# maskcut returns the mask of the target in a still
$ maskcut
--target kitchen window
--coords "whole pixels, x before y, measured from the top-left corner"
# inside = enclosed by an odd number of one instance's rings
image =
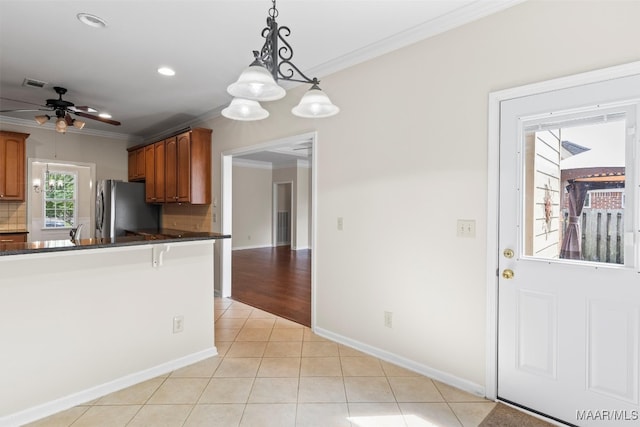
[[[49,171],[45,177],[45,191],[43,191],[44,199],[44,229],[50,229],[69,228],[74,227],[77,222],[77,173],[58,171]]]

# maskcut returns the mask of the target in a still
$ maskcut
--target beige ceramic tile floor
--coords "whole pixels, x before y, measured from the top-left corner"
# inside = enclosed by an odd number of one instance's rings
[[[317,336],[308,328],[232,300],[215,298],[216,325],[215,333],[218,356],[206,360],[73,408],[35,423],[29,426],[91,427],[142,426],[223,426],[285,427],[289,426],[354,427],[378,427],[385,426],[422,427],[477,426],[493,407],[494,403]]]

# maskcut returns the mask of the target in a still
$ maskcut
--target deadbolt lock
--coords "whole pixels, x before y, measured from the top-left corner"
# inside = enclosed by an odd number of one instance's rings
[[[514,254],[514,251],[511,249],[508,248],[503,251],[504,258],[513,258]]]
[[[502,273],[502,277],[505,279],[512,279],[514,276],[514,272],[510,269],[505,269]]]

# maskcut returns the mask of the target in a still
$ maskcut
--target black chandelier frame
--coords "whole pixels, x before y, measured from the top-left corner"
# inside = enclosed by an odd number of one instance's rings
[[[293,48],[285,38],[290,36],[291,32],[290,28],[286,26],[279,26],[276,20],[279,13],[276,7],[276,0],[272,0],[272,7],[268,10],[267,25],[262,31],[261,36],[266,40],[260,51],[252,51],[255,59],[251,65],[260,65],[266,68],[272,75],[275,81],[281,80],[312,84],[314,88],[318,88],[319,81],[316,77],[310,78],[303,73],[292,61],[293,53]],[[279,40],[283,44],[279,48]]]

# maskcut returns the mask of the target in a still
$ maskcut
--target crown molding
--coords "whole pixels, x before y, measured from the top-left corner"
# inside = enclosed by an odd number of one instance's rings
[[[101,137],[112,139],[137,142],[141,142],[144,140],[137,136],[127,134],[89,129],[78,129],[69,125],[66,132],[67,133]],[[29,128],[39,129],[43,129],[55,132],[55,125],[49,122],[42,125],[38,124],[32,120],[14,118],[0,115],[0,124],[8,124],[21,126]]]
[[[291,162],[292,163],[274,164],[271,162],[267,162],[234,157],[232,161],[234,166],[259,169],[277,170],[281,169],[302,168],[307,169],[311,168],[311,163],[307,160],[296,159]]]
[[[325,76],[394,51],[453,29],[524,2],[525,0],[479,0],[444,15],[418,25],[347,54],[306,70],[306,74],[321,76]]]
[[[237,166],[242,167],[260,169],[266,169],[270,170],[275,169],[271,162],[266,162],[254,160],[239,158],[233,157],[232,162],[233,166]]]

